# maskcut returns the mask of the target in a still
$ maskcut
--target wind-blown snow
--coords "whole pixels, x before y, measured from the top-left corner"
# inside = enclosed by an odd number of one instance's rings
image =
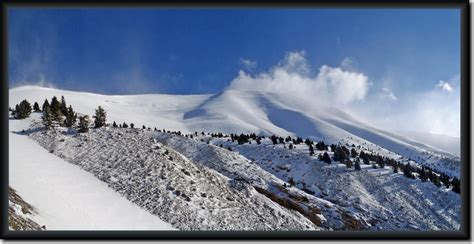
[[[154,128],[172,130],[179,130],[185,133],[191,133],[198,131],[232,133],[241,133],[274,134],[282,136],[293,135],[312,138],[332,143],[337,143],[342,139],[349,139],[359,141],[366,141],[410,159],[416,160],[418,164],[438,168],[440,172],[459,178],[460,172],[459,156],[454,155],[400,135],[375,128],[358,121],[339,109],[335,109],[324,106],[319,107],[317,102],[308,104],[301,104],[288,97],[277,93],[249,91],[229,90],[213,95],[142,95],[110,96],[30,86],[24,86],[10,90],[9,102],[11,107],[26,98],[32,103],[37,100],[41,107],[45,99],[51,100],[52,96],[57,96],[59,100],[62,94],[66,97],[67,104],[71,104],[76,111],[92,115],[99,104],[107,110],[108,122],[120,122],[134,123],[137,128],[144,125]]]
[[[16,133],[30,127],[31,118],[23,120],[10,120],[9,147],[9,184],[21,194],[25,200],[37,208],[38,214],[31,218],[45,225],[48,230],[173,230],[170,224],[164,222],[157,217],[125,199],[103,182],[76,166],[56,157],[27,136]],[[32,116],[38,118],[37,113]]]
[[[193,139],[167,133],[148,132],[137,129],[106,128],[94,129],[89,136],[64,133],[59,130],[40,131],[40,124],[36,123],[28,134],[41,145],[38,145],[25,134],[10,133],[10,177],[12,186],[43,213],[39,222],[46,224],[48,229],[61,228],[79,229],[84,228],[152,229],[171,228],[165,221],[180,229],[345,229],[350,228],[395,230],[400,229],[414,229],[433,230],[458,228],[460,214],[459,195],[445,188],[409,179],[388,169],[372,169],[363,164],[361,173],[335,164],[328,166],[308,154],[306,145],[296,145],[294,150],[271,145],[269,139],[265,139],[262,145],[236,145],[227,138],[217,139],[199,135]],[[109,96],[28,86],[10,90],[10,107],[25,99],[42,104],[44,100],[64,95],[66,102],[78,112],[91,115],[100,104],[107,112],[107,123],[134,123],[139,129],[143,125],[153,128],[190,133],[198,132],[255,133],[263,135],[296,136],[338,144],[351,145],[401,162],[429,166],[437,172],[460,178],[460,157],[404,136],[374,128],[354,119],[343,111],[325,106],[317,107],[318,103],[301,104],[279,94],[268,92],[229,90],[213,95],[197,95],[185,96],[161,95]],[[32,119],[22,120],[10,120],[11,131],[20,131],[30,126]],[[196,190],[203,190],[222,197],[217,200],[200,195]],[[290,177],[296,181],[296,187],[286,187]],[[101,210],[102,202],[110,203],[111,207]],[[288,204],[298,211],[290,211],[281,205]],[[232,206],[231,210],[218,210],[223,206]],[[116,211],[132,213],[124,217]],[[228,200],[230,196],[237,196],[238,201]],[[97,219],[97,214],[106,214],[104,218]],[[291,202],[290,197],[299,199],[297,203]],[[29,153],[21,154],[23,148],[27,148]],[[71,227],[70,218],[77,219]],[[358,226],[349,226],[352,221]],[[38,119],[38,113],[32,117]],[[57,205],[47,206],[52,202]]]

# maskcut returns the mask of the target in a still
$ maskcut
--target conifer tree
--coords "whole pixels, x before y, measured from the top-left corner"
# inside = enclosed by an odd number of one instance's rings
[[[42,122],[45,127],[49,129],[50,128],[52,127],[53,121],[53,117],[52,112],[49,105],[45,105],[43,109]]]
[[[354,166],[355,170],[360,171],[361,170],[361,166],[359,160],[355,160],[355,162]]]
[[[35,102],[33,108],[34,112],[41,112],[39,105],[37,102]]]
[[[55,95],[52,99],[50,106],[51,109],[53,113],[53,115],[58,115],[61,111],[61,105],[56,96]]]
[[[309,146],[309,152],[310,156],[313,156],[314,154],[314,149],[312,145],[313,144],[308,144]]]
[[[324,152],[323,157],[323,161],[328,164],[331,164],[331,160],[332,161],[328,153],[326,152]]]
[[[16,103],[15,108],[11,113],[12,116],[17,119],[18,114],[17,116],[17,114],[20,109],[19,104],[17,104]]]
[[[426,182],[428,178],[426,172],[423,167],[422,168],[419,172],[419,178],[424,182]]]
[[[60,122],[62,122],[61,119],[64,115],[61,111],[61,104],[56,97],[55,95],[52,99],[50,106],[54,120]]]
[[[133,130],[134,127],[134,123],[131,123],[130,126]]]
[[[17,119],[23,119],[28,117],[31,113],[32,109],[30,103],[25,99],[18,105],[16,105],[14,116]]]
[[[452,190],[454,192],[460,194],[461,190],[460,185],[461,182],[457,179],[454,179],[451,181],[452,187],[453,185]]]
[[[83,115],[85,116],[80,116],[79,119],[79,130],[77,130],[81,133],[86,132],[89,130],[90,120],[88,115]]]
[[[63,115],[66,115],[67,114],[67,110],[68,110],[64,96],[61,96],[60,110]]]
[[[355,149],[353,147],[351,150],[351,157],[354,158],[357,156],[357,153]]]
[[[113,127],[116,128],[118,127],[115,121],[113,123]]]
[[[47,99],[46,98],[42,106],[42,111],[44,111],[46,106],[50,107],[50,105]]]
[[[95,111],[95,115],[93,117],[95,120],[95,128],[99,128],[105,126],[106,120],[106,112],[100,105]]]
[[[396,165],[393,165],[393,173],[398,173],[398,169]]]
[[[410,164],[408,163],[409,164],[405,165],[404,170],[403,172],[406,177],[410,178],[414,177],[413,176]]]
[[[351,168],[353,164],[353,163],[350,159],[346,159],[345,162],[347,168]]]
[[[128,124],[127,124],[124,122],[123,121],[122,127],[124,128],[128,128]]]
[[[77,119],[77,115],[73,110],[71,104],[68,109],[67,107],[66,113],[65,126],[68,127],[73,127],[75,124]]]

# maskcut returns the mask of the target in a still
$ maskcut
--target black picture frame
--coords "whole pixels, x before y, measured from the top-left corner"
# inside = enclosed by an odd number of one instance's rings
[[[471,174],[471,160],[470,156],[471,140],[471,96],[470,45],[471,41],[470,6],[468,0],[394,1],[362,1],[356,2],[348,0],[331,1],[327,0],[319,1],[281,1],[261,0],[251,1],[247,0],[233,1],[204,1],[180,0],[176,1],[164,0],[156,2],[140,1],[102,1],[98,2],[89,0],[55,1],[8,1],[1,2],[2,39],[2,52],[1,67],[3,67],[1,105],[2,115],[2,165],[1,238],[8,240],[469,240],[471,236]],[[8,9],[13,7],[64,7],[68,8],[73,7],[227,7],[235,8],[248,7],[265,7],[288,8],[296,7],[313,8],[442,8],[460,9],[461,13],[461,62],[461,75],[461,174],[462,218],[460,231],[408,231],[386,232],[356,231],[326,231],[322,232],[294,231],[279,232],[239,231],[129,231],[8,231],[8,184],[9,180],[8,169],[8,98],[8,24]]]

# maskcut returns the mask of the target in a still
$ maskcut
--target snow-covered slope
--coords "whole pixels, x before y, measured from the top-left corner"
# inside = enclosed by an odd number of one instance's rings
[[[317,101],[313,104],[301,104],[290,98],[271,93],[253,92],[246,92],[229,90],[213,95],[143,95],[109,96],[89,93],[68,91],[31,86],[25,86],[9,90],[9,101],[11,108],[25,98],[32,102],[37,101],[41,106],[45,99],[51,100],[52,95],[59,98],[64,95],[68,104],[72,104],[76,111],[86,114],[93,114],[96,107],[100,105],[107,111],[109,124],[111,121],[133,123],[138,127],[144,125],[154,128],[172,130],[179,130],[185,133],[190,133],[197,131],[232,133],[253,133],[269,135],[274,134],[282,136],[290,135],[313,138],[331,143],[338,143],[344,139],[350,144],[357,144],[366,143],[369,148],[386,156],[394,157],[387,152],[392,152],[407,159],[414,160],[419,164],[437,168],[439,171],[458,178],[460,174],[459,156],[454,155],[423,143],[400,135],[375,128],[358,121],[340,109],[319,107]]]
[[[47,229],[62,228],[106,228],[148,229],[173,228],[191,230],[229,229],[236,230],[297,230],[376,229],[380,230],[419,229],[425,230],[458,229],[460,214],[459,195],[444,187],[437,188],[433,183],[409,179],[387,167],[374,169],[365,164],[361,172],[343,168],[337,164],[327,166],[316,156],[308,156],[307,145],[296,145],[293,151],[282,145],[274,146],[267,137],[261,145],[252,144],[238,145],[228,137],[216,138],[193,132],[254,133],[262,135],[298,136],[342,145],[391,158],[402,164],[408,163],[428,166],[438,173],[444,173],[452,177],[460,177],[459,157],[410,138],[378,129],[358,121],[340,109],[319,107],[317,101],[313,104],[301,104],[293,99],[269,93],[228,90],[214,95],[193,95],[189,96],[155,95],[111,96],[28,86],[11,89],[9,100],[11,108],[24,99],[42,104],[44,100],[64,96],[68,105],[72,105],[75,111],[91,115],[100,104],[107,112],[107,123],[134,123],[139,129],[143,124],[152,130],[109,128],[92,129],[90,133],[81,134],[63,129],[44,130],[36,112],[27,120],[10,120],[10,154],[15,156],[10,159],[10,184],[31,203],[46,213],[38,221],[47,225]],[[79,220],[72,227],[55,214],[55,210],[64,215],[70,213]],[[113,213],[123,210],[134,214],[116,221]],[[179,134],[153,132],[154,128],[183,132]],[[97,223],[97,216],[103,212],[111,211],[102,222]],[[104,202],[112,204],[110,198],[117,208],[100,209]],[[60,204],[49,206],[46,196],[54,198]],[[37,181],[28,182],[36,174],[40,174]],[[88,189],[96,189],[99,194],[94,196]],[[85,194],[89,204],[80,202]],[[27,148],[30,153],[24,155],[21,148]],[[137,220],[141,225],[128,227]]]
[[[33,114],[30,118],[23,120],[10,120],[9,147],[9,184],[29,203],[36,207],[38,213],[30,218],[45,225],[48,230],[170,230],[174,229],[170,224],[166,223],[150,213],[128,201],[123,197],[94,176],[50,153],[26,135],[21,134],[22,130],[27,130],[30,126],[32,119],[39,119],[39,114]]]
[[[406,136],[415,140],[434,147],[451,153],[455,155],[460,156],[460,138],[456,137],[438,134],[427,133],[411,131],[399,131],[398,134]]]
[[[211,95],[164,95],[160,94],[154,95],[126,95],[122,96],[114,95],[110,96],[90,93],[69,91],[56,89],[32,86],[24,86],[9,90],[9,106],[13,108],[24,99],[29,100],[32,106],[35,101],[41,106],[46,98],[50,103],[52,97],[56,96],[60,101],[62,94],[65,98],[68,105],[72,105],[75,111],[85,114],[92,115],[97,107],[100,105],[107,111],[107,118],[109,123],[115,122],[120,123],[125,122],[129,125],[132,121],[137,126],[141,126],[144,124],[150,126],[156,126],[181,130],[186,130],[186,127],[181,123],[183,114],[190,110],[207,99]]]

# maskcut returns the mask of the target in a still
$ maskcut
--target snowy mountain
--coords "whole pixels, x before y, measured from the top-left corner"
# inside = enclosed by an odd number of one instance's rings
[[[192,133],[196,131],[231,133],[253,133],[269,135],[309,137],[318,140],[323,140],[329,143],[339,143],[342,139],[347,143],[356,145],[364,143],[371,149],[379,151],[382,155],[394,157],[388,153],[392,152],[407,159],[414,160],[422,165],[436,167],[439,171],[458,178],[460,174],[459,162],[460,157],[404,136],[378,129],[358,121],[339,109],[300,104],[296,101],[272,93],[248,92],[229,90],[213,95],[142,95],[110,96],[30,86],[24,86],[10,90],[9,104],[12,108],[22,100],[37,101],[40,105],[46,99],[50,100],[52,96],[66,96],[69,104],[73,104],[76,111],[85,114],[93,114],[95,108],[100,105],[108,112],[108,121],[133,123],[137,126],[143,125],[171,130],[179,130],[185,133]]]
[[[325,153],[334,156],[333,150],[316,150],[315,155],[310,155],[306,144],[295,145],[293,150],[282,144],[274,144],[268,137],[272,135],[308,138],[329,144],[346,145],[359,153],[365,151],[395,160],[402,165],[427,166],[435,172],[458,178],[460,174],[459,157],[413,139],[378,129],[358,121],[340,109],[300,103],[296,100],[272,93],[229,90],[213,95],[142,95],[110,96],[29,86],[10,89],[9,103],[12,108],[23,99],[41,104],[46,99],[64,96],[77,112],[91,115],[100,104],[107,112],[107,123],[134,123],[138,129],[144,125],[152,130],[116,128],[99,128],[83,135],[63,128],[44,130],[37,113],[24,120],[10,120],[10,155],[18,155],[10,159],[10,184],[22,194],[26,200],[49,214],[52,208],[35,189],[45,184],[55,201],[76,204],[72,199],[86,194],[90,199],[90,209],[77,205],[80,211],[76,218],[93,221],[83,225],[76,224],[70,228],[117,228],[121,227],[98,224],[89,218],[94,205],[103,205],[110,200],[83,192],[65,179],[72,173],[78,179],[87,178],[88,189],[101,189],[115,194],[125,202],[115,209],[122,212],[144,211],[147,225],[130,227],[136,220],[128,218],[123,228],[203,230],[218,229],[253,230],[320,230],[353,229],[394,230],[406,229],[425,230],[458,229],[460,224],[460,196],[444,186],[438,187],[431,183],[404,177],[401,172],[395,174],[389,166],[376,168],[364,164],[359,172],[335,162],[329,165],[318,159]],[[262,141],[238,144],[229,135],[254,133],[265,137]],[[39,222],[47,224],[47,229],[59,228],[65,222],[57,221],[45,214]],[[32,155],[43,155],[35,160],[19,153],[20,148],[32,148]],[[28,183],[28,178],[37,173],[43,176],[35,183]],[[155,127],[160,130],[175,131],[180,133],[154,132]],[[64,214],[71,211],[71,207],[63,206]],[[208,133],[225,133],[219,137]],[[64,172],[59,176],[51,172]],[[35,167],[29,167],[35,161]]]

